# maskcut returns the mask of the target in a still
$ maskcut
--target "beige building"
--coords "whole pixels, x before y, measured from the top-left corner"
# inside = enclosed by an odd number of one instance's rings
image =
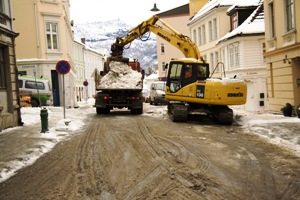
[[[187,25],[189,21],[189,4],[187,4],[182,6],[157,14],[161,20],[165,21],[166,23],[178,32],[184,35],[189,36],[190,34],[189,29]],[[183,53],[165,40],[158,36],[156,38],[157,46],[158,68],[158,75],[160,80],[164,80],[166,76],[166,71],[164,68],[165,64],[169,62],[172,58],[180,58],[185,57]],[[157,24],[161,26],[165,26],[158,21]]]
[[[15,20],[14,23],[16,32],[20,33],[20,37],[17,38],[16,43],[17,65],[20,72],[30,75],[36,74],[37,77],[41,77],[48,78],[52,82],[53,105],[56,106],[62,106],[63,102],[63,92],[65,89],[65,105],[68,107],[72,107],[76,104],[75,85],[76,72],[73,60],[73,33],[71,27],[69,8],[70,7],[69,0],[12,0],[12,6]],[[64,60],[70,63],[70,72],[64,75],[59,74],[56,70],[56,65],[60,60]],[[65,87],[63,89],[63,79]]]
[[[17,72],[15,49],[15,39],[18,35],[13,28],[13,13],[11,9],[11,0],[5,0],[1,1],[0,8],[0,44],[1,42],[0,51],[0,131],[4,130],[3,129],[15,126],[22,125],[20,113],[20,103],[18,91]]]
[[[265,57],[267,65],[267,72],[268,77],[267,81],[269,105],[269,110],[275,112],[280,112],[281,108],[287,103],[289,103],[296,107],[300,105],[300,36],[299,32],[300,26],[300,1],[296,0],[264,0],[265,26],[266,30],[265,34],[266,44],[266,50]]]

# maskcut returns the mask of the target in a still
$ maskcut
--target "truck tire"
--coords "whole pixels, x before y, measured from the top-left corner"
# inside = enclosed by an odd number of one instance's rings
[[[102,114],[103,113],[103,109],[98,107],[96,109],[96,113],[98,114]]]

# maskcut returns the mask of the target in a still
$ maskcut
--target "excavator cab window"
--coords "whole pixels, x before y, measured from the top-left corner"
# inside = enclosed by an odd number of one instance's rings
[[[181,84],[182,80],[181,76],[183,67],[183,63],[171,63],[169,68],[169,72],[167,82],[168,87],[169,85],[170,91],[170,92],[174,93],[181,89]]]
[[[197,80],[203,80],[207,78],[207,67],[208,66],[199,64],[197,67]]]

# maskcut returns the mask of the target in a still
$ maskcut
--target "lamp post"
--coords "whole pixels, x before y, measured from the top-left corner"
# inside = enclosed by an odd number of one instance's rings
[[[154,4],[154,7],[149,11],[151,11],[155,12],[160,11],[157,7],[155,2]]]

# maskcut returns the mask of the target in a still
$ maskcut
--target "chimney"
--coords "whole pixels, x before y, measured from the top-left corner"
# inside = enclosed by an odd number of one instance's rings
[[[86,38],[81,38],[81,42],[84,44],[85,44]]]

